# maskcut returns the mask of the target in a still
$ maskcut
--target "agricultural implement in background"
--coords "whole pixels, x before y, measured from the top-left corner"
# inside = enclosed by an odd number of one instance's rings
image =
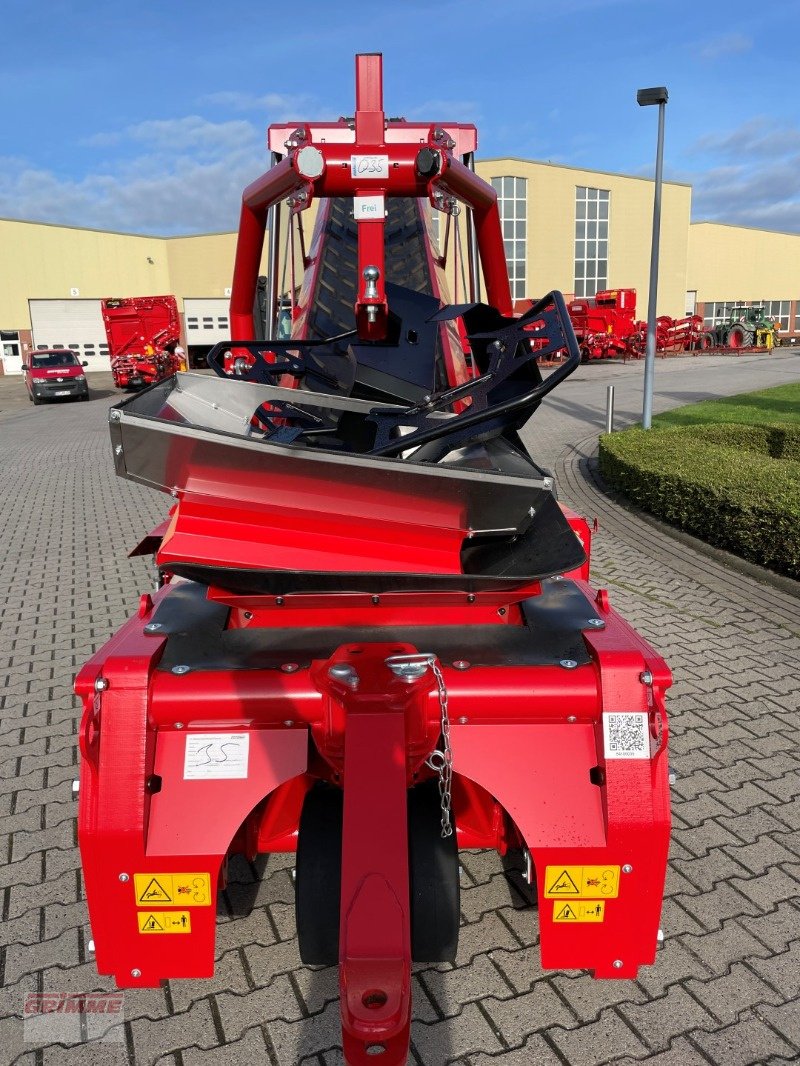
[[[244,192],[231,302],[233,338],[208,356],[219,377],[179,374],[112,407],[110,425],[117,474],[173,496],[171,516],[139,550],[154,550],[163,586],[141,597],[138,613],[82,668],[75,686],[82,700],[79,838],[98,970],[130,989],[213,974],[216,894],[224,887],[228,856],[296,851],[296,918],[301,960],[339,966],[343,1049],[346,1063],[407,1062],[412,961],[436,964],[456,957],[459,928],[459,848],[520,849],[527,880],[538,898],[542,966],[587,969],[602,978],[632,978],[655,958],[669,838],[666,691],[672,680],[666,664],[589,583],[588,523],[557,503],[552,477],[529,456],[518,433],[545,397],[579,365],[580,355],[561,294],[555,292],[513,318],[496,193],[473,172],[474,126],[385,120],[380,55],[357,56],[355,118],[269,128],[274,165]],[[268,214],[273,268],[285,203],[289,208],[287,248],[303,239],[298,224],[313,197],[321,201],[290,341],[253,339],[252,308]],[[449,219],[463,210],[466,236],[449,242],[454,259],[439,254],[430,234],[430,207]],[[449,302],[447,269],[463,265],[470,279],[455,306]],[[538,364],[557,352],[565,358],[544,378]],[[267,299],[280,311],[275,270]],[[465,361],[461,336],[468,337],[473,369]]]
[[[646,349],[647,323],[636,319],[636,289],[631,289],[599,290],[594,297],[578,297],[568,303],[569,316],[578,341],[583,361],[606,358],[642,358]],[[656,323],[656,352],[673,353],[704,350],[711,346],[711,340],[704,332],[702,316],[692,315],[681,319],[675,319],[669,316],[658,316]]]
[[[180,338],[180,321],[175,298],[171,295],[146,297],[105,299],[101,301],[101,309],[106,332],[114,384],[119,389],[139,388],[161,381],[181,369],[180,360],[173,352]]]

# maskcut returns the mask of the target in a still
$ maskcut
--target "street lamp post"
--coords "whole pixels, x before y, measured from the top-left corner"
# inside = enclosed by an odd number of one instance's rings
[[[641,106],[658,105],[659,110],[654,199],[653,226],[651,252],[646,348],[644,375],[644,387],[642,424],[644,429],[651,429],[656,341],[656,326],[660,231],[665,113],[665,108],[668,98],[667,87],[662,86],[637,90],[637,103]]]

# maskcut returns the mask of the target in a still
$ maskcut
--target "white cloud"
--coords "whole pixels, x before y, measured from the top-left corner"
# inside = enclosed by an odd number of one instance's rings
[[[318,121],[324,121],[326,114],[330,120],[334,117],[328,108],[321,108],[316,100],[311,95],[271,93],[260,95],[238,91],[221,91],[204,96],[200,103],[208,103],[230,111],[241,112],[257,112],[262,115],[267,123],[277,123],[302,120],[303,116],[313,114]]]
[[[698,54],[701,59],[712,61],[722,58],[744,54],[752,49],[754,43],[752,38],[737,32],[732,32],[709,40],[699,47]]]

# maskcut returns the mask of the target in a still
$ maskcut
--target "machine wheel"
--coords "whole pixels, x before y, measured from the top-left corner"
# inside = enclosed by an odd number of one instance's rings
[[[433,780],[408,791],[408,820],[412,959],[416,962],[434,963],[454,960],[457,951],[460,919],[460,892],[458,854],[455,832],[449,838],[441,838],[441,812],[437,781]],[[334,965],[338,964],[341,887],[341,860],[343,813],[343,791],[327,786],[315,786],[306,796],[301,814],[296,862],[295,901],[300,957],[305,965]]]
[[[296,861],[295,900],[300,958],[305,965],[334,965],[338,964],[341,885],[341,861],[343,818],[343,790],[319,784],[310,790],[305,797],[300,820]]]
[[[31,395],[31,399],[33,404],[37,406],[42,404],[42,398],[35,395]]]
[[[727,346],[733,349],[740,349],[746,347],[751,346],[753,342],[753,334],[740,325],[735,325],[730,330],[727,337]]]
[[[415,787],[409,792],[408,809],[412,958],[416,962],[432,963],[454,961],[457,953],[460,921],[460,890],[458,852],[455,830],[448,838],[441,837],[441,807],[437,780],[431,780]]]

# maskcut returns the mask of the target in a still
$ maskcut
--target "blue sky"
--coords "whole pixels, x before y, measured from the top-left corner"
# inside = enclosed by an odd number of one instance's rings
[[[741,0],[666,0],[586,0],[462,2],[273,2],[189,0],[130,2],[4,0],[0,78],[0,215],[158,235],[235,229],[242,188],[267,166],[264,133],[271,121],[332,118],[353,113],[353,56],[356,51],[383,51],[386,113],[417,119],[474,121],[479,126],[479,157],[517,156],[630,174],[653,174],[657,110],[635,105],[637,87],[668,85],[665,176],[694,184],[693,217],[800,233],[800,94],[798,90],[799,0],[773,0],[756,7]]]

